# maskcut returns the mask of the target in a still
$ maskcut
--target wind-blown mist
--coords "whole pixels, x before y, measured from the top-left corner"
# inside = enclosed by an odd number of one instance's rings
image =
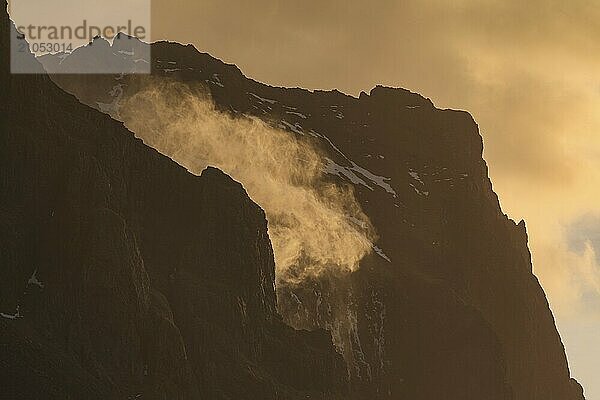
[[[118,118],[144,142],[170,157],[193,173],[198,174],[209,165],[219,168],[243,184],[250,197],[265,210],[269,225],[269,234],[273,245],[278,281],[289,283],[299,282],[309,276],[318,276],[326,272],[336,273],[355,270],[363,257],[371,251],[374,233],[368,218],[361,210],[350,187],[336,185],[324,179],[323,161],[314,143],[305,138],[272,127],[259,119],[245,116],[234,117],[216,109],[213,102],[200,89],[196,90],[178,82],[154,79],[139,92],[121,102]]]

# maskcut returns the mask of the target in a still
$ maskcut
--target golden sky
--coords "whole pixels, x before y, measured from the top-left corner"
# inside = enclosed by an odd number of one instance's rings
[[[334,88],[353,94],[369,90],[377,83],[408,88],[431,98],[438,107],[464,109],[473,114],[484,138],[485,152],[495,190],[499,194],[504,210],[514,219],[527,221],[535,271],[547,292],[566,346],[573,374],[585,385],[587,399],[600,400],[600,383],[594,384],[600,355],[600,168],[600,0],[538,1],[435,0],[381,1],[369,2],[352,0],[306,1],[153,0],[152,39],[165,39],[194,44],[198,49],[239,66],[246,75],[269,84],[320,89]]]

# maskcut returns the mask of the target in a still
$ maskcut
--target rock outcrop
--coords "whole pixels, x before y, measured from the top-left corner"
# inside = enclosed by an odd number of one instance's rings
[[[2,118],[0,165],[0,373],[3,394],[13,399],[123,399],[128,398],[167,399],[265,399],[344,398],[348,390],[345,364],[325,331],[297,331],[284,324],[276,309],[274,261],[264,213],[247,195],[242,186],[220,171],[210,167],[197,177],[135,138],[122,124],[83,104],[60,89],[46,75],[11,75],[9,68],[9,19],[3,12],[1,36],[2,58],[0,81],[4,93],[0,107]]]

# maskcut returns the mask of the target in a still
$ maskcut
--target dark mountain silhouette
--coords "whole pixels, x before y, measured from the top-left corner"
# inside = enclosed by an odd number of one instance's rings
[[[329,161],[330,180],[351,186],[379,236],[373,253],[362,260],[360,269],[352,274],[316,277],[297,285],[279,284],[275,294],[273,257],[264,214],[248,197],[241,186],[214,168],[196,177],[133,137],[122,125],[55,88],[47,76],[11,76],[3,64],[2,85],[10,92],[1,109],[11,122],[3,126],[2,167],[2,258],[0,311],[11,318],[0,319],[3,356],[0,373],[23,399],[44,392],[48,398],[90,398],[101,397],[264,399],[313,398],[406,399],[583,399],[582,388],[570,377],[564,350],[543,290],[533,274],[524,221],[517,224],[502,213],[482,158],[482,139],[471,116],[466,112],[436,109],[430,100],[406,90],[379,86],[357,98],[337,92],[270,87],[247,78],[236,68],[188,46],[160,41],[152,45],[152,74],[191,84],[203,83],[220,110],[235,115],[253,115],[300,136],[312,135]],[[120,98],[142,90],[145,81],[137,76],[55,74],[51,79],[85,104],[116,116]],[[127,47],[117,38],[111,47],[101,39],[65,58],[47,57],[42,61],[50,72],[68,72],[97,58],[121,64],[134,60],[135,48]],[[7,48],[7,21],[3,23],[3,54]],[[329,330],[343,358],[335,352],[329,336]]]
[[[3,88],[0,184],[1,247],[0,258],[0,375],[3,399],[185,399],[200,398],[221,399],[240,398],[273,399],[344,398],[347,388],[345,367],[325,331],[297,331],[285,325],[277,313],[274,286],[274,263],[264,212],[250,200],[241,185],[216,169],[209,168],[198,178],[135,138],[122,124],[81,103],[55,86],[46,75],[10,75],[8,67],[8,18],[3,14],[1,83]]]

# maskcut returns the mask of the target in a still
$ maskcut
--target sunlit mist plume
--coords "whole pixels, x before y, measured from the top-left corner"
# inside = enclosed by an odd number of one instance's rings
[[[324,272],[331,273],[352,271],[357,268],[361,259],[371,251],[374,233],[368,217],[362,212],[351,188],[334,184],[325,177],[323,160],[316,145],[308,139],[273,127],[258,118],[246,116],[236,117],[216,109],[213,102],[200,87],[196,88],[169,80],[153,78],[143,85],[144,89],[122,100],[117,117],[144,142],[170,157],[193,173],[198,174],[209,165],[219,168],[243,184],[250,197],[264,209],[268,218],[269,233],[273,246],[278,282],[297,283],[308,277],[320,276]]]

